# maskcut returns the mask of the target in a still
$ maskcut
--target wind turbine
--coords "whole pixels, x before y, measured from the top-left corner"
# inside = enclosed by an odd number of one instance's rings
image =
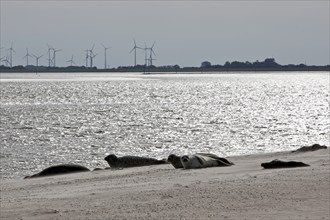
[[[154,54],[156,56],[155,52],[154,52],[153,48],[155,44],[155,41],[152,46],[153,47],[148,48],[150,51],[149,59],[149,63],[152,67],[153,64],[152,63],[153,60],[156,60],[152,58],[152,54]]]
[[[133,37],[134,46],[132,50],[130,52],[131,54],[134,50],[134,66],[136,66],[136,49],[142,49],[142,48],[137,46],[136,43],[135,39]]]
[[[10,51],[10,60],[9,61],[11,69],[12,67],[12,52],[16,53],[14,49],[13,48],[13,43],[12,41],[11,46],[9,49],[6,49]]]
[[[36,66],[38,69],[38,64],[39,60],[43,55],[38,56],[34,55],[33,55],[36,59]]]
[[[89,51],[90,65],[91,69],[93,66],[93,58],[98,54],[94,54],[93,51],[93,50],[95,46],[95,45],[94,43],[92,47]]]
[[[145,47],[143,48],[145,52],[145,66],[148,66],[148,62],[149,64],[147,56],[148,50],[146,43],[145,42]]]
[[[54,67],[56,67],[56,53],[62,50],[60,49],[56,50],[55,48],[51,48],[53,49],[53,57]]]
[[[106,57],[107,53],[106,53],[109,48],[112,48],[110,47],[106,47],[102,44],[100,44],[104,47],[105,53],[104,51],[105,61],[105,65],[104,69],[107,69],[107,55]]]
[[[51,67],[52,65],[53,58],[51,58],[51,51],[55,49],[51,46],[47,44],[48,50],[47,54],[48,52],[48,67]]]
[[[93,68],[93,59],[99,54],[95,54],[91,51],[90,59],[91,59],[90,63],[90,67]]]
[[[89,54],[89,50],[87,50],[89,49],[85,50],[86,54],[85,59],[86,65],[86,69],[88,66],[88,62]]]
[[[23,60],[26,56],[27,63],[27,67],[29,65],[29,61],[28,58],[31,57],[33,57],[29,54],[28,49],[27,47],[26,50],[26,54],[23,58]]]
[[[70,62],[70,66],[73,66],[73,64],[77,64],[73,61],[73,54],[70,61],[69,59],[67,62]]]

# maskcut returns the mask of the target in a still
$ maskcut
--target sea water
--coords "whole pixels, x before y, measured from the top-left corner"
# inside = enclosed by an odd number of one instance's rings
[[[329,117],[329,72],[281,73],[243,73],[213,74],[155,74],[145,75],[138,73],[22,73],[18,74],[8,73],[1,73],[1,105],[0,109],[1,123],[1,179],[20,178],[40,171],[49,166],[64,163],[73,163],[92,168],[109,166],[103,158],[112,152],[119,156],[130,155],[166,158],[170,153],[183,154],[201,152],[209,152],[223,156],[238,155],[291,150],[315,143],[329,145],[330,126]]]

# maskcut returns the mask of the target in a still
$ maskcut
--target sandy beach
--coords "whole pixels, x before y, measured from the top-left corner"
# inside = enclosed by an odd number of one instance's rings
[[[116,170],[104,170],[23,180],[1,180],[1,219],[330,219],[330,157],[329,148],[310,152],[299,153],[285,152],[231,157],[227,158],[236,164],[230,167],[219,167],[189,170],[175,169],[169,164]],[[301,161],[310,165],[309,167],[277,169],[263,169],[260,164],[275,159]]]

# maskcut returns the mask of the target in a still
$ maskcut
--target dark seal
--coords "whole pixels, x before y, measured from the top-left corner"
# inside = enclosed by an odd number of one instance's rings
[[[172,164],[174,168],[179,169],[179,168],[183,168],[183,166],[181,162],[180,156],[174,155],[176,154],[170,154],[168,157],[168,162]]]
[[[70,164],[59,164],[61,165],[57,165],[49,167],[36,174],[29,176],[27,176],[23,179],[32,178],[41,177],[53,175],[65,174],[79,172],[83,172],[90,171],[89,169],[85,167],[80,165]]]
[[[304,146],[296,150],[292,151],[293,152],[305,152],[314,151],[322,149],[327,149],[327,146],[323,145],[315,144],[311,146]]]
[[[302,167],[311,166],[302,162],[294,161],[282,161],[277,159],[270,162],[262,163],[261,166],[266,169],[270,169],[285,168],[289,168]]]
[[[135,156],[129,156],[117,157],[116,155],[112,154],[111,154],[104,158],[108,163],[111,168],[119,168],[136,167],[143,166],[156,165],[165,164],[168,162],[165,160],[160,160],[152,158]]]

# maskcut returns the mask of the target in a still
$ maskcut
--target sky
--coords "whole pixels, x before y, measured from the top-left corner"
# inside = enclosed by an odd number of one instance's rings
[[[0,0],[0,35],[1,57],[7,56],[12,43],[14,51],[13,56],[13,65],[26,65],[25,53],[27,47],[30,54],[43,55],[38,64],[48,66],[47,44],[57,49],[62,49],[56,55],[56,66],[67,66],[72,55],[75,63],[79,66],[85,65],[86,49],[91,49],[95,43],[93,51],[97,55],[94,59],[94,64],[99,68],[104,68],[105,59],[103,45],[111,47],[107,52],[107,65],[113,67],[134,65],[134,52],[130,53],[134,45],[133,37],[139,47],[150,47],[155,42],[153,49],[155,53],[153,64],[157,66],[171,65],[188,66],[199,66],[204,61],[222,65],[227,61],[261,61],[267,58],[275,58],[276,62],[284,65],[289,64],[326,65],[330,63],[329,50],[330,5],[329,0],[309,0],[301,1],[297,0],[257,1],[242,0],[226,1],[217,0],[209,1],[170,0],[164,1],[130,1],[94,0],[76,1],[60,0],[55,1],[5,0]],[[137,50],[137,64],[144,64],[144,50]],[[36,59],[30,58],[29,63],[36,65]]]

